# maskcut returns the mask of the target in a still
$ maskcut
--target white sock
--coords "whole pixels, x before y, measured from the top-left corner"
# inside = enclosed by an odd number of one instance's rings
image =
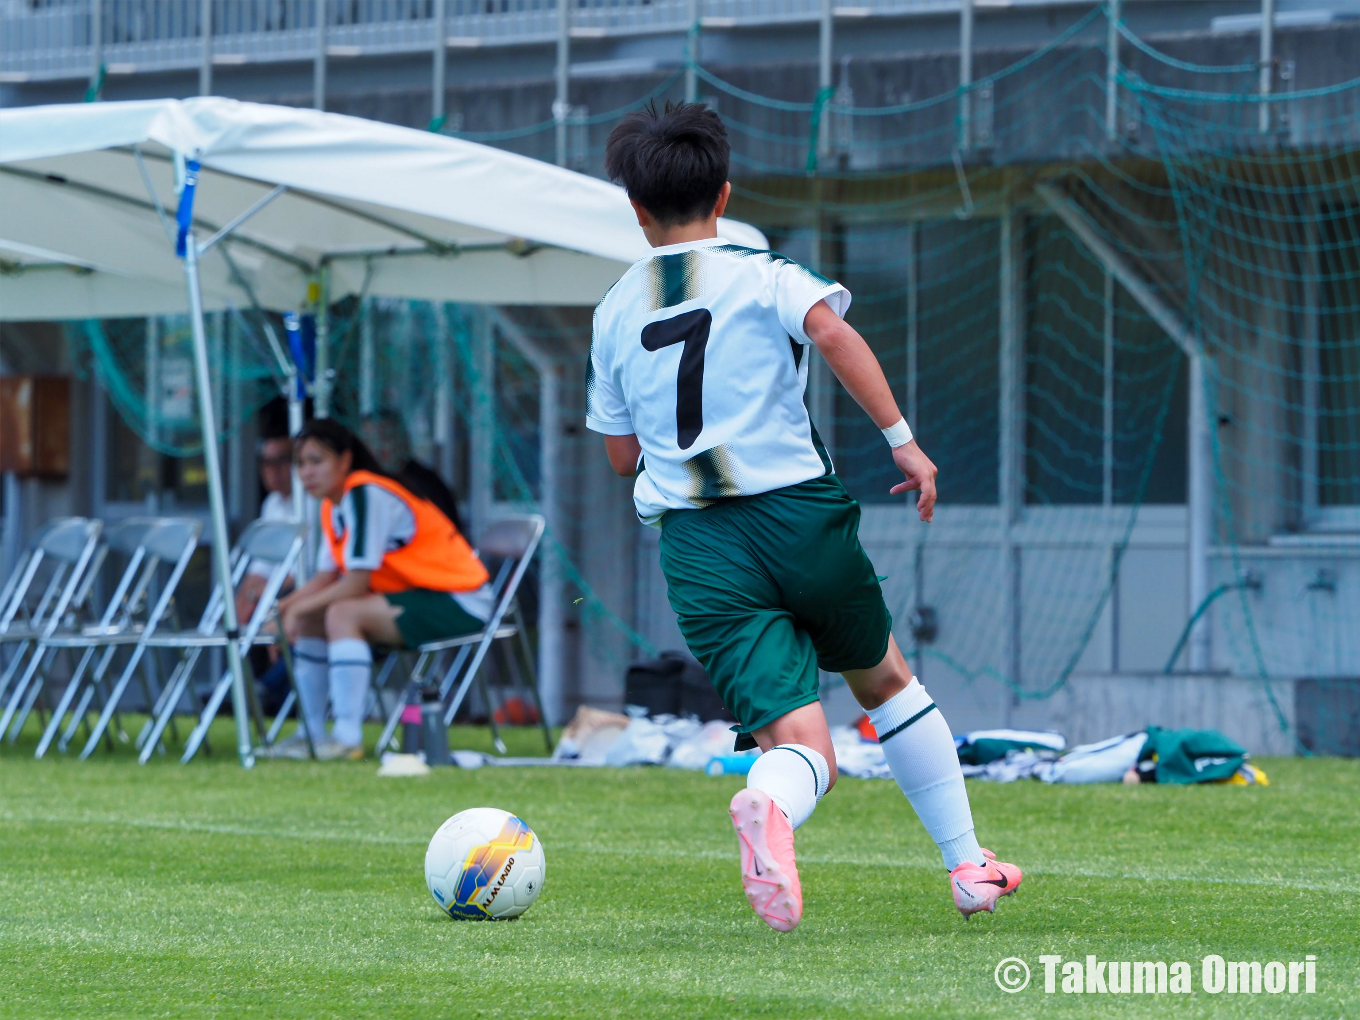
[[[363,744],[362,727],[373,658],[368,643],[361,639],[343,639],[329,643],[329,676],[331,700],[334,714],[332,738],[340,743],[353,746]]]
[[[314,741],[324,738],[329,684],[329,667],[327,643],[324,638],[304,637],[298,639],[293,649],[295,678],[301,703],[299,715],[302,720],[302,725]]]
[[[759,756],[749,772],[747,787],[762,790],[784,812],[795,831],[810,817],[818,801],[826,793],[829,786],[829,769],[825,758],[817,751],[804,745],[780,744]]]
[[[889,769],[940,850],[947,869],[951,870],[966,860],[981,865],[985,861],[975,836],[971,811],[953,737],[947,724],[920,683],[914,681],[878,708],[868,710],[869,718],[879,737]]]

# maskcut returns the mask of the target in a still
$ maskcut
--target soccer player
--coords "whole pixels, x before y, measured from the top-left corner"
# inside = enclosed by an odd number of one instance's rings
[[[293,439],[300,484],[319,501],[322,543],[315,576],[278,604],[283,631],[295,648],[296,675],[302,704],[302,723],[322,760],[363,758],[362,730],[372,662],[370,643],[404,649],[480,631],[492,612],[493,593],[485,567],[457,528],[440,509],[386,474],[363,442],[332,419],[309,421]],[[306,738],[296,734],[275,747],[276,757],[306,756]],[[327,739],[324,728],[328,693],[335,723]]]
[[[929,523],[936,499],[936,468],[913,440],[879,365],[862,337],[842,320],[851,298],[846,288],[779,255],[730,244],[718,236],[717,223],[731,194],[728,138],[718,115],[700,104],[667,105],[663,113],[650,106],[619,123],[606,142],[606,171],[626,189],[653,253],[632,266],[597,306],[586,380],[588,428],[603,434],[611,466],[622,476],[635,476],[634,501],[640,520],[661,529],[661,563],[680,630],[738,722],[737,750],[757,746],[763,751],[729,809],[739,841],[744,892],[759,917],[776,930],[789,931],[800,922],[803,905],[792,836],[836,781],[835,754],[818,696],[817,667],[842,674],[878,732],[891,772],[943,855],[956,905],[966,918],[1015,890],[1023,876],[979,846],[950,728],[898,650],[877,576],[857,537],[860,510],[840,482],[806,409],[807,345],[815,345],[843,385],[882,430],[902,480],[889,491],[919,490],[918,517]]]

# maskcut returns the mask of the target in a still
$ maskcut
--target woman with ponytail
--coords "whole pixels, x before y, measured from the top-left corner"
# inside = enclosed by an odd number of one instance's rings
[[[413,648],[420,644],[479,631],[490,614],[492,599],[487,572],[465,538],[442,511],[383,471],[371,452],[352,432],[330,418],[309,421],[294,438],[294,455],[301,484],[320,504],[321,540],[316,574],[278,606],[284,634],[294,644],[296,676],[303,705],[300,732],[278,746],[277,754],[304,758],[308,752],[302,728],[311,734],[320,759],[363,758],[362,724],[372,665],[371,644]],[[328,700],[335,720],[329,736],[323,730]]]

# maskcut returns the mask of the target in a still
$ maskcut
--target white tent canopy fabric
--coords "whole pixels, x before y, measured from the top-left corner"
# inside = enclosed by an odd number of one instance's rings
[[[0,110],[0,319],[11,321],[173,314],[186,310],[183,269],[169,240],[185,158],[201,163],[193,229],[202,242],[278,188],[286,189],[206,254],[199,269],[205,310],[255,303],[276,310],[299,307],[317,270],[327,266],[332,301],[350,294],[497,304],[593,305],[627,266],[649,250],[624,192],[614,185],[538,161],[458,139],[336,114],[207,97],[194,99],[80,104]],[[737,243],[766,248],[763,234],[744,224],[724,220],[722,234]]]

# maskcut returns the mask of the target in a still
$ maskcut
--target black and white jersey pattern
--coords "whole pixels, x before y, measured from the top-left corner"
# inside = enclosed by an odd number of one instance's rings
[[[715,238],[656,249],[653,255],[632,265],[596,308],[586,383],[588,428],[607,435],[637,434],[643,453],[633,495],[639,518],[654,525],[668,509],[702,508],[724,498],[767,492],[828,473],[832,467],[803,403],[808,371],[804,318],[823,299],[842,317],[851,302],[846,288],[776,253],[746,248]]]

